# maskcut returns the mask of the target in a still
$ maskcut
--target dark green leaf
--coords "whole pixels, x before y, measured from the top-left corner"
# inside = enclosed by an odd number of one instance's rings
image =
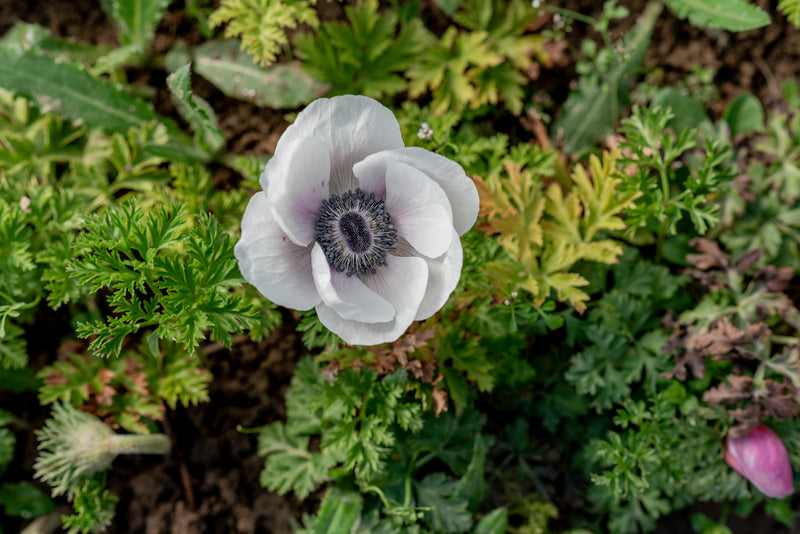
[[[426,476],[422,481],[414,483],[414,488],[417,495],[417,506],[426,510],[425,515],[427,521],[436,531],[440,530],[446,533],[460,533],[468,529],[472,523],[472,517],[467,509],[468,503],[466,499],[460,498],[456,494],[458,482],[448,479],[443,473],[436,473]]]
[[[601,77],[582,77],[579,81],[578,88],[570,94],[563,107],[564,113],[554,126],[554,131],[560,131],[565,141],[564,150],[570,153],[579,153],[591,148],[613,129],[624,107],[629,101],[634,74],[639,67],[649,44],[651,32],[661,9],[660,4],[650,4],[626,42],[624,53],[618,55],[615,61]]]
[[[171,0],[104,0],[100,4],[118,28],[120,40],[123,45],[133,44],[143,53],[153,36],[156,26],[163,16]]]
[[[302,106],[319,97],[327,91],[328,86],[316,81],[303,71],[299,62],[279,63],[266,68],[256,64],[250,55],[240,49],[240,43],[234,39],[224,41],[210,41],[192,50],[191,54],[194,70],[215,85],[227,95],[239,99],[251,101],[260,106],[278,109],[288,109]]]
[[[673,115],[667,124],[676,132],[680,132],[691,129],[695,129],[702,123],[710,120],[706,113],[700,105],[682,91],[676,88],[667,87],[659,90],[652,98],[651,105],[671,109]]]
[[[188,122],[194,131],[196,138],[204,148],[213,153],[219,150],[224,144],[224,134],[218,125],[213,109],[204,99],[192,94],[191,89],[191,65],[187,63],[168,76],[167,81],[173,101],[182,117]]]
[[[0,77],[5,88],[32,98],[42,109],[49,110],[76,121],[81,121],[94,128],[125,133],[132,127],[140,126],[160,119],[148,103],[125,92],[120,88],[106,81],[93,78],[81,67],[64,62],[56,62],[50,58],[29,53],[8,53],[0,63]]]
[[[333,489],[328,491],[320,506],[320,509],[311,529],[311,534],[336,534],[352,532],[360,518],[362,503],[361,497],[356,493],[342,493]]]
[[[740,134],[749,134],[755,132],[759,132],[764,130],[765,115],[763,107],[758,99],[753,94],[743,94],[730,103],[722,116],[730,128],[732,137],[735,137]]]
[[[452,16],[462,3],[462,0],[435,0],[436,5],[449,16]]]
[[[473,534],[506,534],[508,523],[508,511],[504,508],[497,508],[482,518],[473,530]]]
[[[0,486],[0,501],[3,505],[7,514],[11,516],[20,517],[24,519],[32,519],[53,511],[55,507],[54,503],[51,498],[35,486],[27,482],[22,482],[18,483],[6,483]]]

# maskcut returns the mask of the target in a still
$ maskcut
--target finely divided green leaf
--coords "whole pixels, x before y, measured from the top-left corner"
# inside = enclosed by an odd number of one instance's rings
[[[299,436],[290,434],[286,426],[281,423],[274,423],[261,429],[258,440],[258,454],[267,457],[265,467],[260,476],[260,484],[267,489],[283,494],[293,491],[299,499],[304,499],[320,484],[329,480],[329,471],[336,463],[335,459],[325,452],[309,452],[309,436]]]
[[[665,0],[666,5],[680,18],[688,18],[691,23],[697,26],[722,29],[730,31],[745,31],[765,26],[770,23],[769,15],[762,9],[746,0]]]
[[[438,472],[427,476],[421,481],[413,483],[418,499],[417,505],[426,509],[426,519],[436,532],[442,531],[449,534],[464,532],[471,526],[472,520],[471,514],[467,509],[468,501],[457,496],[458,482],[450,479],[442,473]]]
[[[797,28],[800,27],[800,0],[780,0],[778,4],[778,8],[786,17],[789,22]]]

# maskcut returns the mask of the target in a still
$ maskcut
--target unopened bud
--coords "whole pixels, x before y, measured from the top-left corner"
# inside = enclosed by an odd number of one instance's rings
[[[725,458],[728,464],[748,480],[760,491],[765,495],[772,498],[785,498],[794,492],[792,471],[787,451],[782,441],[773,431],[764,425],[759,423],[746,436],[739,438],[727,438]]]

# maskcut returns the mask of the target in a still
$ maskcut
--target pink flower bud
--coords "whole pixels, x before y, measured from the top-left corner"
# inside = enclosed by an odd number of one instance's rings
[[[765,495],[772,498],[784,498],[794,493],[793,482],[793,475],[786,448],[780,439],[771,429],[759,423],[745,436],[741,438],[727,438],[725,459],[730,466],[752,483]]]

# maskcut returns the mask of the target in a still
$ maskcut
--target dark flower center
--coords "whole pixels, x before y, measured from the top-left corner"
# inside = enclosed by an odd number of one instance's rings
[[[323,201],[319,216],[315,220],[315,240],[322,248],[330,266],[339,272],[345,272],[349,277],[354,274],[365,275],[377,272],[374,267],[386,264],[386,253],[392,250],[398,239],[389,213],[385,211],[385,204],[383,199],[357,189],[349,191],[340,196],[335,195]]]

